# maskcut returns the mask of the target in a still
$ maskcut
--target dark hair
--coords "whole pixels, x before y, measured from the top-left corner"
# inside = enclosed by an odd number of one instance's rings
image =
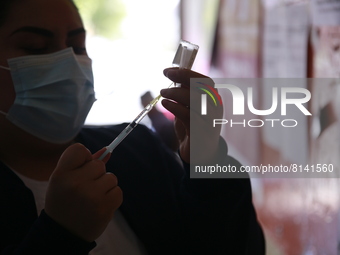
[[[11,6],[14,3],[23,0],[0,0],[0,26],[2,26],[5,22]],[[72,2],[75,7],[76,8],[77,8],[73,0],[70,0],[70,2]]]
[[[9,11],[11,4],[12,4],[16,1],[19,1],[17,0],[0,0],[0,26],[3,25],[3,24],[5,21],[9,12]]]

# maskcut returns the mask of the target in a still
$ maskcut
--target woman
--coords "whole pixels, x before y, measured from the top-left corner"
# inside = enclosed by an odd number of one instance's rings
[[[124,125],[91,128],[82,126],[94,100],[91,62],[86,53],[85,42],[85,30],[76,7],[70,0],[7,0],[0,3],[0,170],[0,230],[2,238],[0,245],[1,254],[204,254],[263,254],[263,237],[252,205],[249,179],[193,180],[189,178],[188,166],[190,153],[189,110],[189,81],[191,77],[205,77],[189,70],[167,69],[163,73],[175,82],[182,83],[182,87],[162,90],[163,105],[176,116],[176,130],[179,138],[181,163],[144,126],[137,127],[123,143],[109,156],[102,161],[98,160],[106,145],[123,129]],[[226,147],[218,132],[212,132],[202,145],[206,148],[201,158],[202,162],[207,162],[216,156],[221,150],[226,152]],[[240,166],[234,159],[224,156],[225,163]],[[215,113],[221,117],[222,108]]]

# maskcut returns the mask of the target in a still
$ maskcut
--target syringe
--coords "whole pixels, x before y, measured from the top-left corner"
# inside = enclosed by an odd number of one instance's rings
[[[112,142],[107,146],[105,152],[100,156],[99,160],[103,160],[107,154],[112,152],[126,137],[140,122],[152,109],[157,103],[160,99],[162,95],[159,95],[153,99],[139,114]],[[190,43],[186,41],[181,40],[173,61],[173,66],[177,66],[181,69],[184,68],[191,69],[198,50],[198,46]],[[173,86],[173,82],[169,87]]]
[[[104,159],[107,154],[112,152],[125,138],[140,122],[152,109],[157,103],[160,99],[162,95],[159,95],[153,99],[140,113],[121,133],[107,146],[106,147],[106,151],[100,156],[99,160],[100,160]],[[170,88],[173,84],[173,83],[169,86]]]

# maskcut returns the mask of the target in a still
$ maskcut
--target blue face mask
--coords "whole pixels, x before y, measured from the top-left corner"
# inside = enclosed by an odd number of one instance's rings
[[[82,127],[89,112],[95,100],[95,95],[93,85],[93,77],[91,65],[91,60],[86,56],[75,55],[71,47],[66,49],[52,54],[19,57],[8,60],[9,68],[0,66],[0,68],[10,70],[16,94],[15,101],[7,113],[2,113],[14,124],[29,133],[43,140],[53,143],[59,144],[71,141],[79,132]]]

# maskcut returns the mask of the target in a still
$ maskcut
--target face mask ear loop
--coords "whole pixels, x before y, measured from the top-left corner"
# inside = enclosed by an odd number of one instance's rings
[[[1,66],[0,64],[0,68],[3,69],[10,71],[11,69],[9,67]]]
[[[3,69],[10,71],[11,69],[9,67],[1,66],[0,64],[0,68]],[[7,116],[7,113],[0,110],[0,114],[6,116]]]

